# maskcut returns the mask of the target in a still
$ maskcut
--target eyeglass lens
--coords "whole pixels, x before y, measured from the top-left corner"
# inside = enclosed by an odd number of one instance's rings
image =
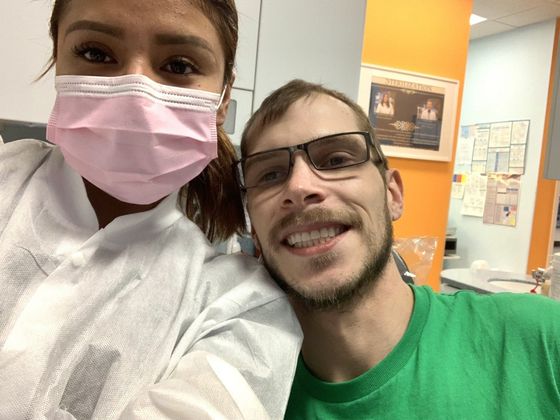
[[[306,149],[309,159],[314,167],[319,170],[331,170],[343,168],[363,163],[368,159],[368,147],[366,138],[360,133],[346,133],[338,135],[331,136],[311,141],[306,144],[302,148]],[[284,181],[289,177],[291,158],[289,148],[285,148],[262,153],[247,158],[244,163],[242,174],[242,184],[247,188],[270,185]]]

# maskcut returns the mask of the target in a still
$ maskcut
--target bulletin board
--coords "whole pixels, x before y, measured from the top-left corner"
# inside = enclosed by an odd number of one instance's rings
[[[498,173],[523,174],[525,170],[525,162],[530,120],[516,120],[461,126],[459,138],[457,144],[457,150],[455,168],[455,173]]]
[[[452,187],[452,198],[463,200],[461,211],[462,215],[482,218],[482,223],[515,227],[517,222],[517,214],[519,206],[519,193],[525,168],[526,154],[530,123],[530,120],[513,120],[470,125],[461,127],[457,147]]]

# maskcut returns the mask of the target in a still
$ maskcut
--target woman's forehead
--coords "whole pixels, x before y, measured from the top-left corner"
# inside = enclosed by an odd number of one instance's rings
[[[105,23],[114,26],[120,26],[126,31],[146,34],[147,33],[164,31],[168,32],[197,34],[219,43],[219,34],[214,25],[197,3],[187,0],[71,0],[68,4],[66,9],[61,17],[61,26],[67,26],[78,20],[101,20]]]

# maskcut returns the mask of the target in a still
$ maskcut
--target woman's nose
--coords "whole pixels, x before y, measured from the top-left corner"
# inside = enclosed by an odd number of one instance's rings
[[[129,58],[122,69],[123,75],[130,74],[136,74],[143,75],[157,82],[159,81],[157,74],[152,67],[148,59],[141,56],[138,56]]]

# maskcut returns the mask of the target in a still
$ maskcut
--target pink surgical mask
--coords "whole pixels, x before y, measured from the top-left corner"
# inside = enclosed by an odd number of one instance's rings
[[[116,77],[77,76],[57,76],[55,82],[57,97],[47,128],[47,139],[59,146],[67,163],[84,178],[112,196],[124,202],[139,204],[151,204],[177,190],[194,178],[217,156],[217,138],[216,113],[222,98],[219,94],[198,90],[162,85],[142,75],[128,75]]]

